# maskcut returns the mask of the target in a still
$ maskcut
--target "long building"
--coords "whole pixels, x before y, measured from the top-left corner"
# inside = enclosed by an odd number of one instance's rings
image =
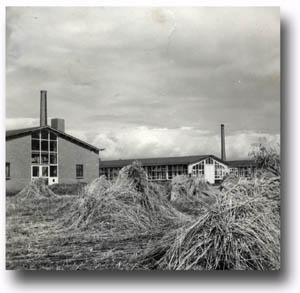
[[[48,184],[63,183],[73,183],[84,182],[88,183],[99,176],[99,153],[100,149],[85,142],[66,133],[64,120],[56,118],[51,120],[51,126],[47,125],[47,91],[41,91],[40,104],[40,125],[35,127],[12,130],[6,132],[6,192],[16,192],[28,184],[33,178],[43,177]]]
[[[121,168],[131,164],[135,161],[139,161],[146,172],[149,180],[154,181],[164,181],[171,180],[178,175],[184,175],[202,177],[208,182],[212,184],[222,181],[226,175],[231,174],[242,177],[248,177],[254,174],[256,166],[255,162],[250,160],[246,160],[226,161],[225,142],[225,132],[224,125],[221,123],[221,159],[213,155],[197,155],[193,156],[171,157],[148,158],[121,160],[100,161],[100,176],[105,175],[108,179],[112,179],[116,177]]]
[[[139,161],[146,172],[149,180],[156,181],[164,181],[173,179],[175,176],[180,175],[203,176],[205,180],[211,183],[214,183],[222,180],[225,175],[230,173],[230,170],[227,164],[220,159],[212,155],[201,155],[197,156],[169,157],[122,160],[104,161],[100,161],[100,175],[104,175],[109,179],[113,179],[123,167],[131,164],[135,161]]]

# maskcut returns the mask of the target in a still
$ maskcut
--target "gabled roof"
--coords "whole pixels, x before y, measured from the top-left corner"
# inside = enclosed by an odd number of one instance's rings
[[[234,168],[241,167],[255,167],[257,165],[255,161],[253,160],[234,160],[232,161],[227,161],[226,163],[231,167],[236,167]]]
[[[66,133],[53,128],[49,126],[41,126],[43,127],[38,126],[40,127],[35,127],[19,129],[6,131],[6,141],[7,141],[20,137],[24,136],[29,135],[34,132],[37,131],[44,129],[48,129],[55,133],[59,136],[74,143],[90,150],[98,154],[98,152],[104,149],[100,149],[85,142]]]
[[[32,128],[27,128],[11,130],[6,131],[6,139],[10,139],[15,137],[16,136],[24,135],[27,134],[31,133],[31,132],[41,128],[42,127],[30,127]]]
[[[143,166],[162,165],[172,165],[177,164],[182,165],[186,165],[198,162],[209,157],[211,157],[223,163],[223,165],[227,163],[218,158],[212,155],[197,155],[195,156],[170,157],[148,158],[134,159],[120,160],[116,160],[100,161],[99,167],[101,168],[108,167],[123,167],[131,164],[135,161],[137,161],[141,162]]]

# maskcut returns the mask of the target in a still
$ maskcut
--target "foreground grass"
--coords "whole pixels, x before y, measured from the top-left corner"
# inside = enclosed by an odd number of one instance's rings
[[[20,270],[24,269],[35,270],[86,270],[109,269],[130,269],[134,268],[135,264],[131,262],[131,258],[137,257],[149,243],[162,237],[162,233],[138,235],[128,238],[121,235],[112,237],[99,233],[99,231],[88,230],[70,229],[63,228],[61,224],[65,215],[57,213],[57,207],[74,202],[78,196],[63,196],[58,198],[23,200],[21,201],[14,197],[7,198],[6,209],[7,213],[6,222],[6,268]]]
[[[123,170],[117,181],[112,183],[102,178],[97,179],[84,189],[81,195],[71,196],[65,195],[59,196],[51,191],[44,185],[33,182],[19,194],[6,200],[6,269],[49,270],[87,270],[116,269],[123,270],[144,269],[175,270],[275,270],[280,269],[280,178],[264,174],[250,180],[228,180],[223,182],[222,192],[197,183],[193,178],[182,178],[176,183],[177,187],[172,189],[173,199],[167,200],[166,191],[158,186],[145,180],[143,172],[136,165]],[[201,188],[191,189],[193,185]]]

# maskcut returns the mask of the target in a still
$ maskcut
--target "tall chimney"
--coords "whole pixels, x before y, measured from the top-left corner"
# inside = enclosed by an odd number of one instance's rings
[[[40,126],[47,126],[47,91],[41,90],[40,95]]]
[[[226,161],[225,143],[225,133],[224,124],[221,124],[221,159],[224,161]]]

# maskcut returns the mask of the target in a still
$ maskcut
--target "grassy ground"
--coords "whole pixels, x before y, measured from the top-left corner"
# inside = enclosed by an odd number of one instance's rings
[[[113,237],[91,230],[67,229],[62,227],[64,215],[57,212],[57,207],[74,202],[78,196],[62,196],[58,198],[37,199],[21,201],[14,197],[7,198],[6,205],[7,210],[6,225],[7,229],[6,254],[6,269],[36,269],[75,270],[82,269],[86,270],[105,269],[129,269],[134,267],[134,263],[131,263],[131,258],[135,258],[148,244],[154,240],[162,237],[162,233],[146,235],[137,235],[130,238],[121,235]]]
[[[192,178],[179,178],[173,185],[170,197],[165,188],[146,181],[142,172],[138,167],[133,166],[121,174],[116,182],[111,183],[102,178],[96,180],[84,189],[81,195],[57,195],[45,186],[34,183],[17,195],[6,198],[6,268],[21,270],[84,270],[117,269],[126,270],[139,269],[184,270],[194,269],[201,270],[230,269],[237,270],[272,270],[280,268],[280,177],[264,175],[244,181],[228,180],[223,183],[222,191],[216,186],[208,186]]]

